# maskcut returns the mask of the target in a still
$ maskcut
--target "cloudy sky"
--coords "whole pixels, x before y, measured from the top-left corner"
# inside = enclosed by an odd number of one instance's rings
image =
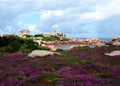
[[[31,34],[35,34],[52,32],[55,30],[57,30],[66,34],[67,34],[68,37],[103,37],[116,37],[120,36],[120,0],[0,0],[0,33],[13,33],[18,34],[20,30],[25,29],[26,29],[30,30]]]

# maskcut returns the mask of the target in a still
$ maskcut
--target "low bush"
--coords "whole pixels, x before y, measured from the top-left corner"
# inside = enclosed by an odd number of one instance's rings
[[[56,51],[63,51],[63,49],[56,49]]]
[[[49,50],[49,48],[45,47],[43,47],[39,46],[37,42],[35,42],[31,39],[23,39],[17,36],[13,36],[5,37],[7,36],[3,37],[0,37],[0,52],[4,52],[11,53],[16,52],[25,53],[32,52],[30,51],[38,49],[43,50]]]
[[[39,48],[37,49],[42,50],[51,50],[47,47],[43,46],[39,46]]]
[[[84,47],[79,46],[81,47],[75,47],[75,49],[80,50],[87,50],[92,49],[88,46],[82,46]]]
[[[113,76],[113,74],[109,73],[101,73],[97,75],[101,78],[109,78]]]

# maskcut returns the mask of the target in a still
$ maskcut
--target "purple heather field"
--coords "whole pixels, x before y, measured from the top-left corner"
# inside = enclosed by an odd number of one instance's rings
[[[28,54],[15,54],[17,53],[9,54],[1,54],[0,57],[0,86],[120,86],[120,56],[114,56],[112,57],[104,55],[104,54],[115,50],[119,50],[120,48],[120,47],[105,47],[89,49],[87,48],[82,49],[79,47],[80,48],[76,48],[69,50],[64,51],[60,51],[61,55],[48,56],[42,57],[30,58],[26,55]]]

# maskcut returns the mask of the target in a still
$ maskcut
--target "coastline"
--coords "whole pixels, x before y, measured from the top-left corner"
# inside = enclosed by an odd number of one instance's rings
[[[120,45],[119,38],[103,38],[99,39],[95,38],[89,38],[84,40],[82,39],[71,39],[67,41],[63,42],[65,41],[57,41],[53,42],[49,43],[51,42],[46,43],[46,47],[47,46],[53,51],[54,51],[60,48],[60,49],[67,50],[71,49],[72,48],[82,46],[80,47],[87,46],[88,46],[92,48],[95,47],[111,46],[119,46]]]
[[[90,46],[94,47],[99,46],[97,47],[106,46],[106,44],[110,43],[109,42],[105,42],[104,40],[104,42],[99,40],[100,39],[95,38],[91,38],[89,39],[84,40],[80,39],[77,39],[66,41],[65,42],[61,41],[50,42],[46,43],[46,47],[47,46],[53,51],[57,50],[58,49],[68,50],[75,47],[82,46],[80,47],[84,46],[88,46],[92,47]]]

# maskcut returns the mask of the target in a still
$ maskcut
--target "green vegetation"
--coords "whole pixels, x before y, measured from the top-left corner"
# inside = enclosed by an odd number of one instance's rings
[[[34,37],[31,35],[26,35],[26,37]]]
[[[113,76],[113,74],[109,73],[101,73],[97,75],[101,78],[109,78]]]
[[[52,41],[59,40],[61,39],[57,36],[50,35],[52,36],[50,36],[45,37],[44,35],[43,40],[46,41]]]
[[[88,46],[86,46],[80,47],[82,46],[78,47],[75,47],[75,49],[80,50],[89,50],[92,49]]]
[[[87,61],[85,60],[81,60],[75,56],[74,55],[67,54],[63,55],[60,59],[69,60],[71,62],[69,63],[76,64],[81,64],[82,65],[87,64]]]
[[[44,76],[43,74],[44,80],[44,82],[49,84],[54,83],[55,85],[56,81],[60,80],[60,76],[53,74],[45,74]]]
[[[68,41],[68,38],[63,38],[62,41]]]
[[[5,52],[10,53],[17,52],[24,53],[31,52],[33,50],[37,49],[44,50],[48,50],[48,48],[46,47],[39,46],[38,43],[35,42],[31,39],[23,39],[17,36],[9,36],[11,37],[3,36],[5,37],[0,37],[0,52]]]
[[[62,49],[56,49],[56,51],[65,51]]]
[[[44,46],[39,46],[39,50],[49,50],[49,48]]]
[[[41,34],[37,34],[33,37],[45,37]]]
[[[68,41],[68,38],[64,38],[61,40],[59,36],[52,35],[48,36],[44,36],[43,34],[37,34],[33,37],[40,37],[44,40],[42,41],[61,41],[59,40],[64,41]]]
[[[33,35],[26,35],[26,39],[32,39]]]

